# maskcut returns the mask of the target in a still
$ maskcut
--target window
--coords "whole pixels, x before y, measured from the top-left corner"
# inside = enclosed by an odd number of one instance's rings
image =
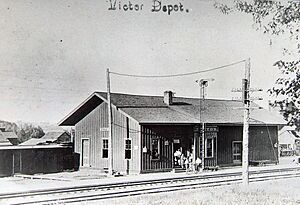
[[[151,146],[152,144],[151,150],[152,152],[151,153],[152,159],[159,159],[160,157],[160,140],[158,139],[152,139],[152,143]]]
[[[131,150],[132,144],[131,143],[131,139],[125,139],[125,159],[131,159]]]
[[[102,155],[102,158],[108,158],[108,139],[103,139]]]
[[[232,147],[233,157],[233,162],[236,163],[240,163],[242,159],[242,142],[240,141],[234,141],[232,142],[233,144],[233,149]]]
[[[214,151],[213,146],[213,138],[209,138],[205,140],[207,141],[206,142],[205,144],[206,150],[205,157],[210,158],[214,157],[213,154]]]

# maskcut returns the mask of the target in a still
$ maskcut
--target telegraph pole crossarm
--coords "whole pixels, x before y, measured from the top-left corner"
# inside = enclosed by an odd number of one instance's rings
[[[242,88],[236,88],[232,89],[232,92],[240,92],[242,93],[242,97],[237,97],[233,98],[233,100],[237,100],[242,102],[243,103],[243,107],[237,108],[235,109],[243,109],[244,111],[243,128],[243,133],[242,164],[242,174],[243,184],[247,186],[249,183],[249,128],[250,114],[250,110],[257,109],[261,109],[261,107],[251,107],[250,105],[252,101],[257,100],[262,100],[262,98],[260,97],[250,97],[250,93],[258,91],[263,91],[263,89],[259,88],[250,88],[250,58],[245,61],[245,76],[242,80]]]
[[[243,136],[243,146],[242,165],[242,174],[243,184],[247,187],[249,183],[249,125],[250,105],[250,97],[249,93],[250,87],[250,58],[246,61],[245,66],[245,79],[242,80],[242,87],[243,91],[242,95],[244,106],[244,117]]]

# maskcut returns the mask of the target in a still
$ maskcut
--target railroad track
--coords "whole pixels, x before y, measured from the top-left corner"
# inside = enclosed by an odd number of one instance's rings
[[[2,202],[13,205],[38,204],[68,204],[100,200],[120,197],[140,195],[144,194],[168,192],[189,189],[218,186],[242,183],[241,172],[233,172],[231,173],[224,173],[205,175],[196,175],[180,177],[175,177],[163,179],[145,180],[121,183],[116,183],[93,185],[78,186],[63,188],[38,190],[27,192],[0,194],[0,203]],[[300,168],[286,168],[282,169],[250,171],[250,182],[264,181],[269,180],[296,177],[300,177]]]

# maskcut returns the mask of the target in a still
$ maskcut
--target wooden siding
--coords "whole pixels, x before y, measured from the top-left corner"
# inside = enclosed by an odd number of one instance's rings
[[[142,172],[169,170],[173,168],[173,155],[175,150],[173,149],[174,145],[173,140],[176,139],[181,139],[181,144],[184,149],[183,151],[184,153],[188,150],[190,151],[192,145],[193,137],[193,126],[189,125],[142,125],[142,147],[148,148],[147,149],[147,153],[143,153],[143,148],[141,150],[143,155],[142,162]],[[152,139],[158,139],[160,143],[159,144],[160,154],[159,159],[152,159],[152,148],[151,143]]]
[[[28,174],[45,173],[51,173],[60,172],[66,170],[76,170],[76,156],[74,156],[72,147],[64,148],[46,148],[38,149],[34,148],[30,149],[4,150],[0,150],[0,176],[10,176],[16,173]]]
[[[173,168],[173,162],[172,160],[174,151],[173,146],[173,140],[177,138],[184,139],[182,146],[186,149],[191,148],[194,136],[196,140],[196,156],[201,158],[202,148],[201,144],[202,142],[199,132],[199,125],[191,125],[187,126],[179,125],[142,125],[142,147],[147,147],[147,153],[142,153],[143,156],[142,161],[142,171],[147,172],[161,170],[169,170]],[[214,137],[210,132],[212,131],[206,131],[206,139],[213,136],[214,140],[214,155],[210,158],[205,157],[205,167],[213,167],[219,165],[233,165],[233,158],[232,141],[242,141],[243,127],[241,126],[231,126],[217,126],[218,131]],[[278,160],[277,156],[278,152],[277,148],[273,146],[278,142],[278,131],[276,126],[250,126],[249,155],[249,160],[253,161],[266,160],[274,162]],[[153,160],[151,157],[151,139],[160,139],[160,149],[161,151],[159,160]],[[217,125],[206,125],[206,128],[215,127]],[[170,146],[164,146],[167,141]]]
[[[134,173],[169,170],[173,168],[174,139],[180,138],[185,151],[191,148],[195,136],[196,142],[196,155],[198,158],[201,154],[200,146],[202,142],[199,133],[199,125],[179,125],[175,124],[171,125],[153,125],[147,124],[139,125],[139,123],[118,109],[114,107],[112,108],[113,128],[113,167],[115,171],[126,173]],[[90,139],[90,158],[89,160],[91,168],[104,169],[108,169],[108,159],[104,159],[102,155],[103,139],[108,139],[108,131],[107,104],[103,102],[80,121],[76,124],[75,151],[81,155],[81,140],[85,138]],[[249,160],[268,160],[277,161],[277,148],[272,147],[278,142],[277,126],[255,126],[250,127]],[[205,166],[228,165],[233,165],[232,141],[242,141],[243,126],[223,125],[218,127],[217,137],[214,141],[214,157],[205,159]],[[151,154],[152,153],[151,146],[152,139],[159,139],[160,155],[159,159],[152,159]],[[132,159],[128,160],[125,159],[125,139],[131,139],[132,147]],[[143,148],[147,148],[147,153],[143,152]],[[215,125],[206,125],[210,127]]]
[[[139,173],[141,167],[140,163],[140,159],[141,153],[139,152],[140,148],[140,127],[138,123],[132,118],[128,118],[118,110],[114,106],[112,109],[112,117],[113,125],[112,129],[113,140],[112,144],[113,148],[113,169],[118,172],[129,173]],[[82,120],[76,124],[75,128],[76,132],[75,141],[75,152],[81,154],[81,140],[87,137],[90,141],[90,163],[89,167],[93,168],[102,169],[107,169],[109,165],[108,162],[108,158],[102,158],[103,139],[108,139],[108,126],[107,103],[103,102],[86,116]],[[125,139],[129,137],[132,141],[132,160],[125,160]]]
[[[273,145],[278,145],[278,129],[276,126],[268,127],[264,126],[262,127],[254,127],[250,128],[249,150],[249,159],[252,160],[265,160],[278,161],[278,150],[276,146]]]
[[[128,118],[123,114],[115,109],[113,109],[113,145],[113,149],[119,151],[114,152],[113,160],[114,162],[114,170],[121,171],[125,173],[139,173],[140,171],[140,134],[140,127],[138,123],[132,119]],[[128,160],[125,157],[125,139],[131,139],[132,146],[131,149],[132,158]],[[126,126],[129,125],[129,127]],[[128,119],[128,124],[127,122]]]
[[[264,160],[270,160],[274,162],[278,160],[278,151],[274,144],[277,143],[278,145],[278,130],[276,126],[252,126],[249,130],[249,160],[253,161]],[[218,139],[217,143],[218,151],[218,165],[228,165],[233,164],[233,158],[232,141],[242,141],[243,130],[243,126],[219,126]]]

